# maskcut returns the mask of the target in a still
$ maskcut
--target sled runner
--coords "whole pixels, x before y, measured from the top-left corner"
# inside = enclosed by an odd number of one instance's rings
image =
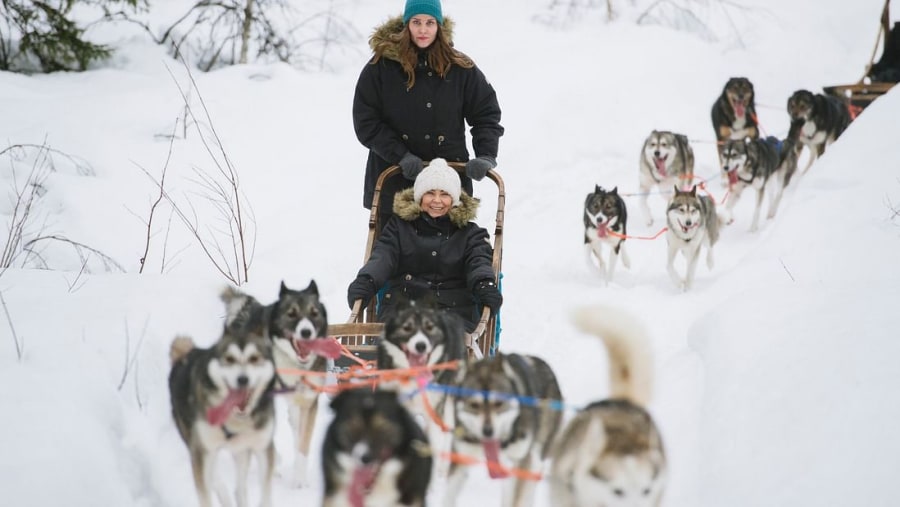
[[[374,358],[376,340],[383,330],[383,324],[377,321],[376,306],[376,297],[367,306],[360,308],[360,301],[356,302],[346,323],[328,325],[328,335],[336,337],[351,353],[360,358],[370,360]],[[484,307],[477,326],[471,337],[471,344],[467,338],[470,354],[477,357],[493,355],[499,343],[499,315],[491,316],[489,308]],[[497,202],[493,240],[493,258],[492,263],[498,287],[500,286],[505,198],[505,187],[502,179],[496,171],[489,170],[486,177],[497,185]],[[368,261],[376,242],[377,236],[383,224],[379,223],[380,194],[384,181],[400,172],[399,166],[392,166],[382,172],[377,180],[368,225],[368,235],[363,262]],[[465,163],[450,163],[451,167],[460,172],[464,171]],[[340,360],[337,365],[343,366],[347,360]]]

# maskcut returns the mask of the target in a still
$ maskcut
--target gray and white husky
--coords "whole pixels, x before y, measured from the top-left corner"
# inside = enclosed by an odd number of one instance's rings
[[[747,139],[739,141],[733,140],[726,142],[722,151],[723,171],[727,175],[729,192],[724,211],[725,222],[729,224],[734,222],[732,211],[746,188],[753,188],[756,192],[756,200],[753,217],[750,228],[751,232],[758,230],[760,212],[765,192],[770,179],[779,168],[781,142],[773,137],[763,139]]]
[[[535,481],[523,475],[530,473],[539,474],[543,467],[543,460],[547,458],[562,420],[561,410],[552,408],[551,403],[561,404],[562,397],[556,377],[549,365],[538,357],[515,354],[499,354],[470,364],[458,388],[459,392],[455,399],[456,425],[453,435],[453,451],[457,453],[485,460],[489,475],[493,478],[505,478],[502,505],[506,507],[525,507],[533,504]],[[467,475],[467,466],[455,461],[451,463],[445,498],[445,507],[454,507]]]
[[[421,368],[422,372],[416,380],[427,380],[431,384],[448,387],[455,385],[464,371],[467,358],[465,346],[465,329],[461,318],[454,313],[434,308],[422,301],[401,301],[387,316],[382,334],[377,344],[376,361],[378,370]],[[448,401],[448,389],[432,389],[422,392],[418,382],[402,381],[390,381],[380,383],[380,388],[397,392],[405,408],[420,421],[436,454],[449,452],[450,438],[443,430],[454,426],[453,404]],[[453,370],[430,371],[429,367],[457,360],[458,368]],[[447,470],[445,460],[434,460],[433,476],[439,476]],[[426,403],[431,407],[432,411],[427,410]]]
[[[575,324],[583,331],[601,338],[608,354],[610,395],[605,399],[592,403],[576,415],[561,433],[554,452],[549,476],[550,504],[556,507],[602,506],[607,507],[654,507],[660,504],[667,480],[667,462],[659,429],[646,409],[652,392],[653,374],[649,340],[643,327],[637,319],[611,307],[587,307],[575,312]]]
[[[292,395],[286,397],[289,408],[289,420],[295,440],[294,468],[292,481],[295,488],[308,486],[308,460],[311,442],[318,409],[318,397],[326,382],[326,373],[332,360],[340,355],[340,346],[331,338],[327,337],[327,315],[324,305],[320,302],[317,286],[314,280],[303,290],[290,289],[282,281],[277,301],[265,306],[252,297],[232,288],[223,291],[222,298],[226,305],[226,323],[230,328],[243,329],[257,321],[263,321],[263,335],[271,342],[275,364],[279,369],[294,371],[308,371],[312,374],[306,377],[296,374],[279,375],[282,384],[292,390]]]
[[[680,289],[685,291],[691,288],[695,276],[696,266],[702,245],[707,245],[707,265],[711,270],[714,264],[713,247],[719,238],[719,222],[714,202],[707,196],[697,194],[697,187],[695,186],[689,191],[681,191],[675,187],[675,194],[668,203],[667,214],[668,272],[673,282]],[[679,275],[674,267],[675,257],[679,252],[684,256],[686,263],[686,273],[684,279]]]
[[[624,200],[617,192],[617,187],[608,192],[596,184],[594,192],[587,194],[584,206],[584,241],[588,265],[597,269],[601,275],[603,283],[607,284],[612,279],[616,266],[618,257],[621,256],[623,264],[627,269],[631,266],[625,247],[625,241],[627,233],[627,210]],[[604,261],[604,251],[607,247],[609,249],[608,262]],[[593,259],[598,263],[595,265]]]
[[[653,130],[645,140],[641,154],[639,168],[639,182],[641,197],[641,204],[646,224],[652,226],[653,218],[648,203],[649,193],[655,188],[661,191],[665,191],[674,186],[681,188],[687,188],[691,186],[694,178],[694,153],[686,136],[668,131],[661,131]]]
[[[217,451],[226,450],[232,454],[236,465],[236,505],[242,507],[248,506],[248,473],[252,456],[257,459],[261,473],[261,507],[271,506],[271,487],[275,454],[273,441],[275,409],[272,397],[276,376],[271,343],[261,332],[261,326],[249,326],[242,330],[225,328],[219,340],[209,348],[197,348],[190,337],[177,336],[170,347],[171,369],[168,379],[173,418],[180,434],[189,449],[195,486],[201,507],[211,507],[213,490],[222,506],[232,506],[229,496],[215,469]]]

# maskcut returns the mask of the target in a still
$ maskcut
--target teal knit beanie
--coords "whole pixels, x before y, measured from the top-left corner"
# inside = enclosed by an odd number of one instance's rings
[[[443,18],[440,0],[407,0],[406,3],[403,18],[403,23],[407,24],[411,17],[420,14],[424,14],[432,16],[436,19],[439,24],[443,24]]]

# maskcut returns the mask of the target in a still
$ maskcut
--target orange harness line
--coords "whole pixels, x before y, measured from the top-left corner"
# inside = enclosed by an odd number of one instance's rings
[[[487,468],[506,475],[515,477],[526,480],[539,481],[543,479],[542,474],[528,470],[516,468],[508,468],[499,463],[493,463],[468,455],[449,452],[443,452],[440,457],[454,463],[468,466],[480,464],[485,464]]]
[[[425,375],[421,375],[416,378],[421,396],[423,406],[427,414],[436,425],[445,433],[450,432],[451,430],[437,413],[430,402],[425,387],[429,381]]]
[[[369,369],[365,370],[361,373],[356,373],[361,370],[352,370],[346,373],[335,375],[338,380],[348,380],[357,379],[370,380],[374,378],[377,382],[382,382],[396,380],[400,381],[415,378],[429,372],[436,371],[458,369],[459,360],[455,360],[429,366],[415,367],[400,369]],[[290,368],[278,368],[276,372],[287,375],[296,375],[306,377],[323,377],[329,374],[326,372],[320,372]]]
[[[663,227],[659,232],[652,236],[636,236],[621,234],[610,230],[606,233],[614,237],[625,239],[655,240],[661,235],[669,229],[667,227]]]

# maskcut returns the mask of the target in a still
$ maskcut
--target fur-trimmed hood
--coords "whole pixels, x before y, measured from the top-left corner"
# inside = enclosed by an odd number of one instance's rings
[[[376,27],[369,39],[369,45],[375,55],[380,55],[390,60],[399,61],[399,54],[397,48],[397,43],[391,39],[391,36],[404,31],[406,28],[406,24],[404,24],[402,14],[391,18],[380,25]],[[452,38],[454,23],[449,17],[444,16],[444,21],[440,28],[446,35],[448,41],[452,42]]]
[[[464,228],[469,221],[474,221],[480,201],[463,192],[460,195],[460,205],[451,208],[448,214],[450,221],[459,228]],[[419,217],[422,212],[420,203],[415,202],[414,197],[413,188],[409,188],[395,194],[393,206],[393,212],[405,221],[412,221]]]

